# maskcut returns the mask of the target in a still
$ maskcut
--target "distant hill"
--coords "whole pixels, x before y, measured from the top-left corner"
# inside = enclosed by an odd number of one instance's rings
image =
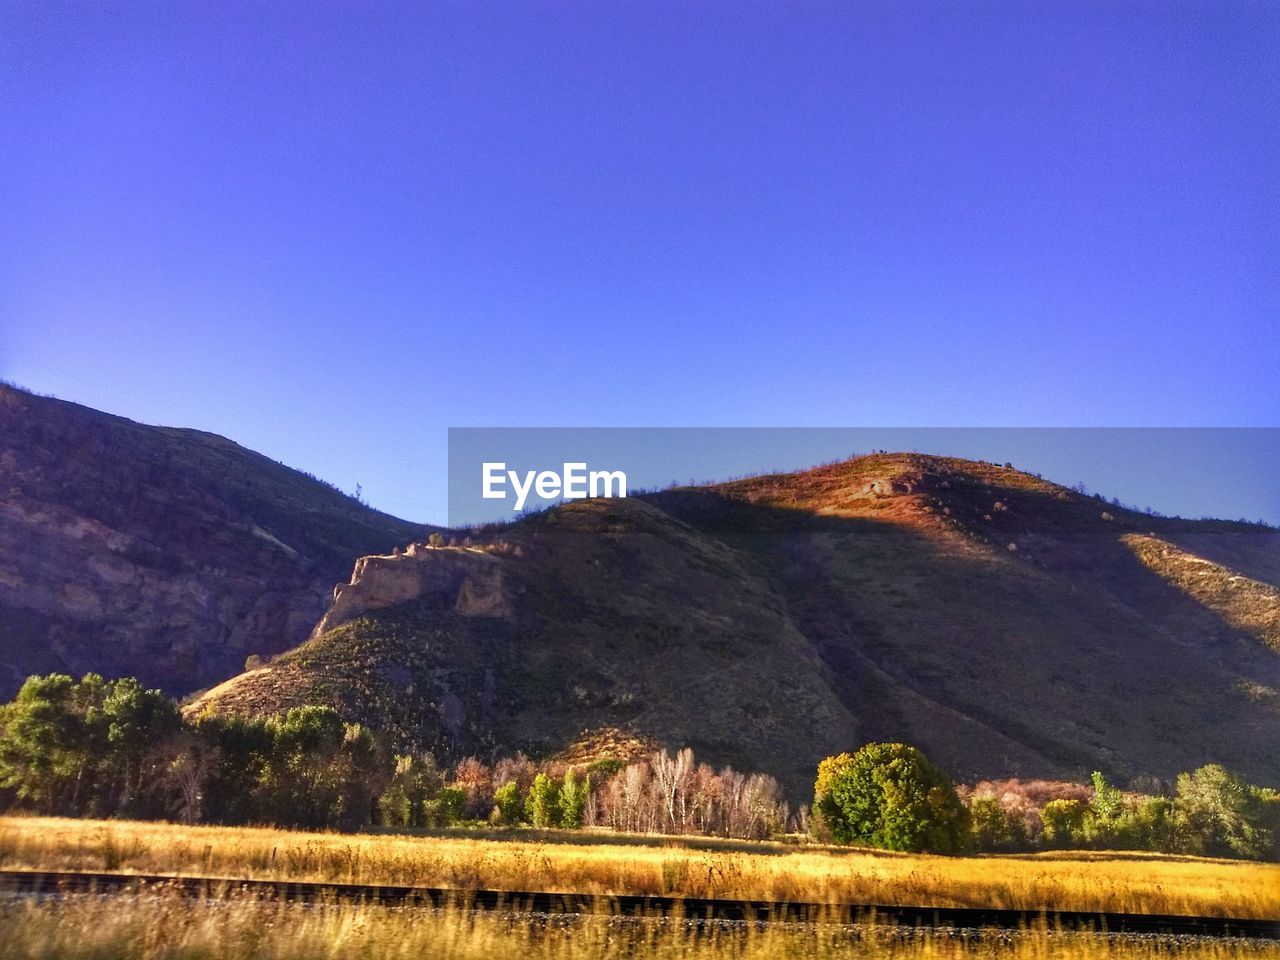
[[[9,697],[27,674],[54,670],[136,676],[183,695],[240,672],[249,654],[272,655],[301,643],[325,609],[336,581],[346,578],[356,557],[424,537],[427,529],[370,509],[326,484],[215,435],[193,430],[150,426],[0,384],[0,694]]]
[[[610,501],[580,501],[473,534],[470,542],[363,558],[308,642],[210,691],[189,708],[258,713],[315,701],[394,733],[400,741],[454,752],[557,751],[601,728],[600,737],[692,745],[705,759],[778,775],[797,799],[805,799],[818,758],[878,738],[918,743],[958,778],[1084,776],[1095,768],[1125,780],[1221,761],[1262,782],[1280,783],[1280,532],[1243,523],[1168,519],[1135,513],[1004,466],[910,454],[883,454],[804,471]]]

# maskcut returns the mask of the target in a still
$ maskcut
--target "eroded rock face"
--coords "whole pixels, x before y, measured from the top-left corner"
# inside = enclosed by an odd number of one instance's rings
[[[180,696],[238,674],[250,654],[272,655],[302,642],[327,605],[333,582],[346,575],[355,557],[423,537],[424,528],[379,514],[315,480],[212,434],[142,425],[72,404],[0,386],[0,698],[8,699],[27,675],[52,671],[134,676]]]
[[[415,600],[430,600],[443,607],[450,607],[463,616],[512,618],[512,606],[506,589],[501,559],[481,550],[453,547],[429,548],[414,544],[405,553],[362,557],[356,562],[350,581],[334,588],[332,603],[311,634],[316,636],[357,618],[368,612]]]

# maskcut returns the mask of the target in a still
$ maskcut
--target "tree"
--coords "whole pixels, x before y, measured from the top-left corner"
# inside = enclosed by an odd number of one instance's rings
[[[1201,767],[1192,773],[1183,773],[1178,776],[1174,812],[1189,852],[1223,856],[1266,857],[1274,838],[1267,822],[1267,813],[1261,792],[1222,766],[1214,764]]]
[[[444,786],[437,792],[436,796],[424,802],[423,806],[425,825],[432,827],[443,827],[455,824],[462,819],[467,799],[466,790],[457,786]]]
[[[136,678],[122,678],[107,685],[107,691],[102,700],[101,714],[106,724],[106,737],[110,752],[110,764],[119,780],[118,797],[113,806],[117,811],[133,815],[159,815],[165,812],[154,796],[149,807],[143,794],[161,787],[170,758],[164,755],[162,747],[176,737],[182,726],[181,715],[173,701],[157,689],[145,689]]]
[[[335,825],[341,830],[355,831],[373,821],[376,810],[376,800],[389,780],[386,757],[380,741],[368,727],[358,723],[345,725],[343,740],[337,756],[339,791],[340,796]]]
[[[454,771],[453,784],[465,790],[467,800],[463,816],[471,820],[479,820],[484,818],[492,808],[494,787],[491,772],[486,765],[474,757],[466,757],[458,762]]]
[[[46,812],[80,812],[74,808],[91,759],[90,740],[84,711],[77,708],[77,684],[66,674],[28,677],[12,703],[6,705],[0,718],[0,786],[15,790],[19,799],[29,802]],[[91,675],[84,678],[86,683],[101,680]]]
[[[266,725],[271,738],[271,745],[261,777],[272,823],[295,826],[352,828],[368,821],[372,796],[378,793],[377,784],[368,782],[377,752],[369,733],[360,726],[347,727],[333,708],[303,705],[267,720]]]
[[[164,772],[164,779],[175,795],[170,806],[170,812],[175,813],[185,824],[194,824],[204,819],[207,788],[220,759],[219,748],[201,735],[197,729],[185,727],[175,740],[174,749]]]
[[[575,829],[582,826],[583,814],[590,791],[590,782],[588,778],[577,779],[573,768],[569,768],[565,774],[559,793],[559,821],[561,826],[568,829]]]
[[[226,824],[270,822],[273,816],[264,784],[267,760],[272,751],[272,734],[265,719],[228,716],[205,712],[191,724],[192,731],[209,756],[201,798],[201,817],[207,822]]]
[[[1128,832],[1135,841],[1135,845],[1142,849],[1169,852],[1179,849],[1180,845],[1178,826],[1173,810],[1173,803],[1169,798],[1161,796],[1147,796],[1140,799],[1129,813],[1130,826]]]
[[[395,769],[388,785],[379,798],[378,803],[382,823],[389,826],[420,827],[426,826],[426,802],[436,795],[443,785],[442,777],[433,758],[428,755],[402,755],[395,758]]]
[[[1051,848],[1065,848],[1075,845],[1082,836],[1082,826],[1087,809],[1087,805],[1079,799],[1055,799],[1047,802],[1041,812],[1041,819],[1043,826],[1042,838],[1045,846]]]
[[[1131,849],[1139,845],[1134,835],[1136,825],[1128,810],[1124,795],[1117,787],[1108,783],[1102,772],[1094,771],[1091,778],[1094,793],[1085,810],[1075,838],[1090,847],[1098,849]]]
[[[518,782],[511,780],[494,789],[494,807],[491,819],[504,825],[513,826],[521,821],[523,806]]]
[[[967,831],[967,814],[950,779],[918,749],[899,743],[875,743],[866,745],[853,755],[843,754],[822,760],[817,773],[814,805],[836,841],[843,843],[862,843],[891,850],[954,853],[963,849]]]
[[[526,802],[526,815],[528,820],[534,827],[545,828],[557,825],[560,820],[560,792],[559,785],[544,773],[538,773],[535,777]]]
[[[1011,852],[1025,849],[1028,845],[1028,839],[1022,819],[1004,807],[995,796],[976,796],[969,803],[969,815],[974,848],[983,852]]]

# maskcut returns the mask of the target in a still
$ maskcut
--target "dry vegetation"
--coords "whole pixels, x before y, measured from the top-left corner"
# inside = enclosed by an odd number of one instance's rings
[[[727,849],[652,839],[649,846],[606,841],[595,843],[431,837],[314,834],[255,828],[189,827],[156,823],[0,817],[0,868],[194,874],[213,876],[611,894],[662,894],[749,899],[1157,913],[1258,918],[1280,917],[1280,865],[1142,854],[1084,853],[1014,857],[941,857],[741,843]]]
[[[1234,628],[1254,636],[1270,648],[1280,653],[1280,588],[1181,548],[1177,545],[1154,536],[1130,534],[1121,538],[1145,566],[1219,616]]]
[[[430,957],[434,960],[604,960],[635,957],[722,960],[852,957],[895,960],[957,958],[1028,960],[1116,958],[1132,960],[1179,957],[1197,960],[1272,960],[1280,956],[1280,945],[1265,942],[1123,938],[1057,933],[1045,929],[984,937],[910,932],[889,927],[852,927],[833,925],[714,926],[701,929],[681,923],[593,916],[548,923],[523,917],[406,909],[392,910],[353,905],[304,908],[247,902],[213,903],[150,896],[15,903],[0,906],[0,934],[9,960],[49,960],[53,958],[157,960],[290,960]]]

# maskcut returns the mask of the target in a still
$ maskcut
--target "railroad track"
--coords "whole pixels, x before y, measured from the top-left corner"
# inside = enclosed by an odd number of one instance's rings
[[[980,908],[930,907],[872,904],[826,904],[810,902],[741,900],[659,896],[572,894],[543,892],[476,890],[407,886],[113,873],[0,870],[0,893],[15,895],[123,894],[161,891],[196,898],[244,897],[263,900],[306,903],[351,902],[388,906],[457,907],[467,909],[557,915],[602,913],[623,916],[677,916],[692,920],[737,921],[833,922],[842,923],[875,922],[911,927],[1020,930],[1046,921],[1051,928],[1126,934],[1155,934],[1280,940],[1280,920],[1238,919],[1194,916]]]

